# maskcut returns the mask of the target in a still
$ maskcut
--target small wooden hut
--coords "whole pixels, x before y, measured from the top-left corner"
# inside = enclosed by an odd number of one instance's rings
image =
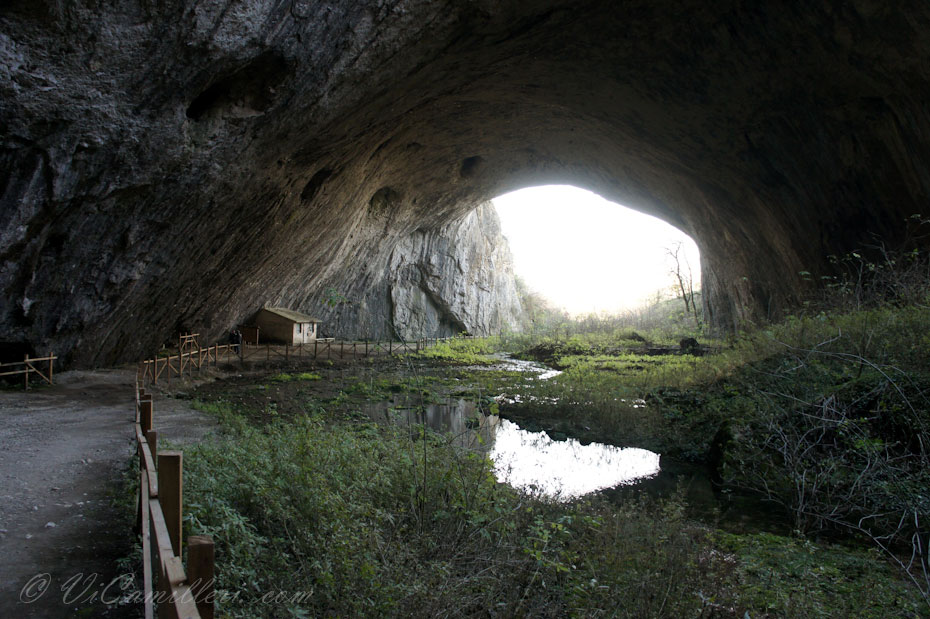
[[[255,323],[259,328],[265,341],[278,341],[293,345],[312,342],[317,339],[317,328],[320,321],[314,318],[296,311],[284,308],[263,308],[257,314]]]

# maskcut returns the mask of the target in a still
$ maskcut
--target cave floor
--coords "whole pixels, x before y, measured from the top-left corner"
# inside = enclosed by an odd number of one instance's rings
[[[56,384],[26,391],[0,390],[0,617],[139,616],[140,609],[133,606],[110,606],[104,603],[118,598],[120,569],[116,561],[130,554],[134,537],[123,510],[113,505],[114,494],[120,488],[134,449],[134,370],[69,371],[56,376]],[[213,422],[180,400],[156,398],[156,423],[161,439],[182,443],[197,440],[215,427]]]

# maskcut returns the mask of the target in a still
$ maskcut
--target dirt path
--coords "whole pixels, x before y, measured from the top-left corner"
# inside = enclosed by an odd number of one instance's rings
[[[125,514],[111,506],[111,495],[124,474],[134,447],[134,372],[125,369],[88,372],[67,372],[57,376],[57,385],[26,392],[0,391],[0,617],[129,617],[139,615],[136,607],[110,608],[100,602],[117,598],[118,584],[106,587],[121,574],[115,560],[127,555],[134,539]],[[213,422],[181,401],[155,395],[155,418],[160,440],[195,442],[215,427]]]

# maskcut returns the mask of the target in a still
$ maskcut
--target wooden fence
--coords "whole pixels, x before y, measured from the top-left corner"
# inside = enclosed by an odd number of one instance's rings
[[[31,358],[26,354],[23,362],[16,362],[0,363],[0,377],[23,374],[24,378],[24,386],[27,391],[30,384],[30,374],[36,374],[49,385],[53,384],[53,367],[54,361],[58,359],[53,353],[49,353],[47,357]],[[43,373],[35,364],[47,362],[47,371]],[[19,369],[10,369],[10,368],[22,366]]]
[[[196,343],[196,333],[179,337],[179,353],[145,360],[139,365],[138,378],[143,385],[149,383],[156,384],[161,380],[169,382],[173,376],[193,375],[194,370],[201,370],[205,364],[217,366],[220,362],[271,361],[295,361],[325,359],[350,359],[417,352],[446,341],[462,339],[473,339],[477,336],[458,336],[442,338],[425,338],[409,342],[393,341],[343,341],[330,338],[318,339],[310,343],[293,345],[268,343],[259,345],[245,344],[217,344],[204,348]]]
[[[183,453],[179,451],[158,451],[157,446],[157,432],[153,426],[154,413],[152,395],[145,392],[137,380],[136,387],[136,411],[135,432],[140,465],[140,480],[137,515],[137,527],[142,539],[143,565],[144,619],[153,619],[156,608],[160,619],[213,619],[214,615],[214,551],[213,540],[208,536],[188,536],[188,575],[182,563]]]
[[[141,362],[139,370],[139,377],[143,384],[149,382],[157,384],[162,377],[169,382],[172,376],[192,375],[194,370],[201,370],[204,365],[218,365],[222,359],[226,364],[240,359],[240,354],[235,351],[236,346],[231,344],[217,344],[206,348],[198,347],[190,347],[185,351],[165,357],[157,357]]]

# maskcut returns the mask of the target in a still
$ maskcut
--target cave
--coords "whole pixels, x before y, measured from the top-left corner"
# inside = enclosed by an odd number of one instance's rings
[[[183,327],[214,339],[264,305],[291,307],[321,318],[335,336],[366,337],[395,334],[407,299],[422,295],[436,308],[421,324],[449,329],[491,324],[502,316],[479,316],[502,287],[493,246],[493,219],[481,206],[496,195],[535,184],[572,184],[663,219],[692,236],[700,246],[707,318],[721,330],[778,316],[798,304],[810,285],[799,273],[830,274],[830,256],[903,239],[906,218],[930,212],[930,4],[911,0],[892,6],[871,0],[802,5],[743,2],[552,1],[396,2],[304,0],[149,3],[9,2],[0,7],[0,257],[2,339],[54,351],[76,367],[142,359]],[[468,263],[480,273],[461,282],[440,282],[428,262],[441,255],[453,269]],[[409,270],[415,290],[405,297],[391,277]],[[475,302],[478,287],[492,295]]]

